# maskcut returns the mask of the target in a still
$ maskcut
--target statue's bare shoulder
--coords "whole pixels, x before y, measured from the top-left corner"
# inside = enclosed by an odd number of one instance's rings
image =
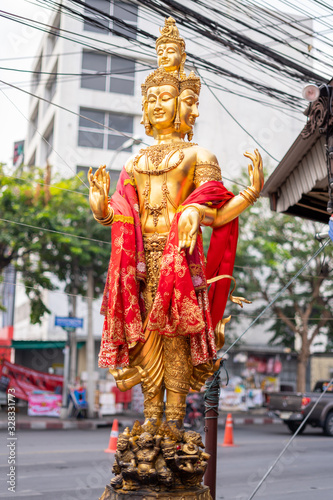
[[[129,175],[132,175],[133,173],[133,164],[135,156],[136,155],[132,155],[126,162],[124,167],[126,171]]]
[[[221,170],[218,161],[215,155],[207,149],[195,145],[195,151],[196,155],[194,177],[194,183],[196,187],[197,187],[206,182],[211,181],[222,181]]]
[[[213,153],[207,149],[199,146],[195,146],[196,158],[196,163],[198,164],[202,163],[213,164],[218,165],[218,161],[217,158],[214,153]]]

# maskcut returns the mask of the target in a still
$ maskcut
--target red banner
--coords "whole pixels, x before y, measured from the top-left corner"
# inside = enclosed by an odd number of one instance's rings
[[[15,389],[15,398],[22,399],[28,401],[29,395],[38,390],[54,392],[61,392],[63,381],[63,377],[58,375],[53,375],[49,374],[11,363],[6,360],[5,359],[0,367],[0,376],[3,380],[8,379],[8,387]]]

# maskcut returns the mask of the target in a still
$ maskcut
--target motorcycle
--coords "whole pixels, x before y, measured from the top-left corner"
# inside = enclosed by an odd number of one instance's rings
[[[204,425],[204,399],[202,393],[189,393],[186,399],[186,412],[184,420],[184,427],[195,431],[199,433],[203,431]]]

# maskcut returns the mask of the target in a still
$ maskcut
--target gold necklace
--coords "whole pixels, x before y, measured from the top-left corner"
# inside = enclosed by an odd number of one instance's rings
[[[180,143],[170,143],[153,145],[139,151],[138,155],[134,158],[133,165],[134,169],[139,173],[155,175],[160,175],[170,170],[177,168],[184,159],[184,154],[182,149],[197,145],[193,143],[178,142]],[[147,157],[145,163],[148,168],[140,168],[138,165],[139,159],[143,156]],[[173,163],[169,165],[169,161],[176,152],[180,153],[178,159]],[[153,169],[149,169],[148,158],[153,165]],[[166,164],[164,168],[159,168],[164,160]]]

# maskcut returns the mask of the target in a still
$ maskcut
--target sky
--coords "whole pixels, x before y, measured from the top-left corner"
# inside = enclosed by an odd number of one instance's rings
[[[13,142],[25,139],[27,127],[27,120],[21,115],[28,116],[29,97],[18,90],[12,89],[0,82],[0,107],[1,111],[0,130],[0,162],[11,165],[13,154]],[[36,55],[38,46],[42,37],[42,32],[0,17],[0,67],[14,67],[27,70],[31,70],[34,60],[32,57]],[[1,10],[36,19],[47,23],[48,15],[46,10],[36,5],[25,0],[1,0]],[[29,86],[27,84],[30,80],[30,73],[18,73],[11,71],[6,71],[0,68],[0,80],[21,86],[24,81],[25,83],[24,89],[29,90]],[[19,109],[21,113],[9,101],[6,96],[12,100]]]

